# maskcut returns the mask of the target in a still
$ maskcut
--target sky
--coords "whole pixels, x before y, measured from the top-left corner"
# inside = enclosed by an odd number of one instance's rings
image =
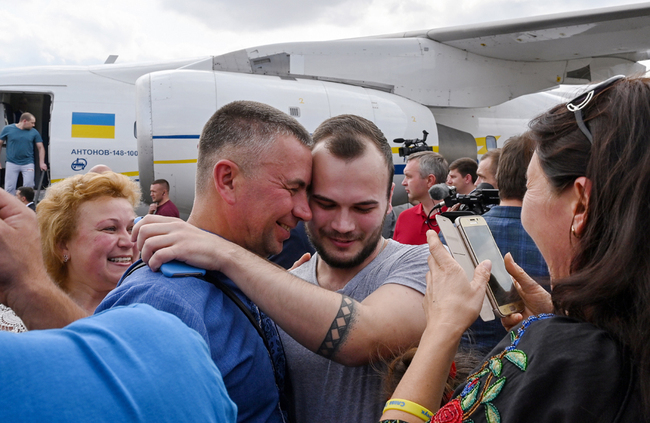
[[[326,40],[367,36],[425,29],[440,28],[621,5],[641,2],[633,0],[547,0],[541,3],[525,0],[288,0],[20,0],[0,2],[0,68],[45,65],[93,65],[103,63],[109,55],[118,55],[117,63],[179,59],[222,54],[239,49],[282,42]]]

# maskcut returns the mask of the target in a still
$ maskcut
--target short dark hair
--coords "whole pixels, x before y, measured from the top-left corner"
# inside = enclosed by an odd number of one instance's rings
[[[213,167],[217,161],[226,158],[233,160],[244,174],[251,174],[256,168],[259,162],[274,145],[278,136],[290,136],[294,137],[308,148],[312,147],[312,141],[308,132],[296,119],[281,111],[265,104],[251,101],[235,101],[224,106],[217,110],[204,126],[199,142],[196,182],[197,190],[203,190],[211,176]]]
[[[501,150],[496,176],[500,198],[522,201],[526,192],[526,172],[535,148],[535,142],[529,132],[524,134],[512,137],[507,140]]]
[[[340,115],[326,120],[316,129],[313,135],[314,145],[325,140],[326,140],[326,149],[336,157],[346,160],[352,160],[361,156],[365,151],[368,141],[374,145],[384,158],[387,171],[388,181],[387,195],[390,196],[393,181],[394,169],[392,155],[392,150],[386,138],[381,130],[372,122],[362,117],[348,114],[346,115]]]
[[[35,194],[33,189],[34,188],[22,186],[24,187],[19,187],[17,190],[19,191],[21,196],[25,198],[28,202],[32,202],[34,199]]]
[[[152,185],[162,185],[167,192],[169,193],[170,187],[168,181],[164,179],[157,179],[152,182]]]
[[[430,151],[420,151],[407,156],[407,161],[416,160],[419,164],[419,173],[421,178],[427,178],[430,173],[436,178],[436,183],[443,183],[446,181],[449,171],[449,167],[447,162],[441,154]]]
[[[478,165],[476,160],[466,157],[464,158],[460,158],[451,163],[449,167],[450,170],[457,170],[464,178],[467,174],[471,174],[472,182],[475,182],[477,178],[476,172],[477,172]]]

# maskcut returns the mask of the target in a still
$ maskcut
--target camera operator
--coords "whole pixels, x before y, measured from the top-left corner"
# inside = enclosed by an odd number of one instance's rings
[[[432,229],[439,233],[439,228],[434,217],[436,213],[432,213],[434,206],[442,201],[434,201],[429,194],[429,190],[432,186],[445,180],[448,173],[448,164],[442,155],[428,150],[411,154],[407,158],[407,163],[404,170],[404,179],[402,183],[407,193],[409,202],[416,206],[402,212],[397,219],[393,239],[403,244],[418,245],[427,243],[426,234],[427,230]],[[445,206],[436,208],[438,212],[447,210]]]
[[[489,151],[481,157],[476,173],[476,179],[475,183],[476,189],[469,194],[479,195],[482,192],[478,190],[494,189],[498,190],[498,183],[496,177],[501,150],[500,147]],[[480,208],[476,208],[472,209],[468,206],[462,205],[457,209],[461,210],[468,210],[472,211],[476,214],[483,214],[491,209],[497,202],[483,202]]]
[[[445,205],[449,209],[442,214],[453,220],[460,215],[482,215],[492,207],[500,202],[499,191],[493,188],[490,184],[483,182],[476,187],[470,194],[458,194],[455,187],[449,186],[445,183],[433,185],[429,190],[429,195],[434,201],[443,200]]]
[[[535,144],[528,133],[513,137],[506,141],[501,153],[496,174],[496,181],[499,187],[500,203],[482,215],[487,223],[502,254],[510,253],[514,260],[518,264],[532,277],[539,282],[546,283],[549,277],[548,268],[541,254],[533,241],[523,228],[520,217],[523,198],[526,191],[526,170],[533,154]],[[468,330],[462,338],[461,345],[471,345],[486,354],[505,336],[506,332],[499,319],[488,322],[484,322],[479,318]]]
[[[433,152],[433,147],[427,145],[426,141],[429,133],[424,129],[422,139],[417,138],[411,139],[397,138],[392,141],[399,144],[404,144],[404,146],[398,148],[398,153],[400,157],[405,157],[407,162],[409,156],[422,152]],[[417,205],[418,201],[411,201],[411,195],[409,195],[409,202],[392,208],[385,219],[382,231],[382,235],[386,238],[394,238],[395,230],[398,217],[403,211],[407,210],[413,205]],[[426,244],[426,235],[423,242],[413,243],[408,243],[412,245]],[[406,186],[403,180],[402,185]]]
[[[465,212],[462,214],[475,214],[480,215],[486,212],[499,202],[496,175],[501,149],[491,150],[483,156],[478,166],[474,160],[469,158],[461,158],[452,163],[446,183],[447,187],[441,185],[429,193],[435,200],[444,196],[446,205],[450,212]],[[451,188],[448,193],[446,188]]]
[[[399,138],[392,140],[396,143],[403,143],[405,147],[399,147],[398,152],[400,157],[406,157],[412,154],[419,152],[429,151],[433,152],[433,147],[427,145],[426,141],[429,133],[425,130],[423,130],[423,139],[414,138],[416,139],[409,139]]]

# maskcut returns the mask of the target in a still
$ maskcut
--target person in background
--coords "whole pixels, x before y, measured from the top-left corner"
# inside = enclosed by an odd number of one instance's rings
[[[94,166],[87,172],[101,173],[113,171],[106,165],[102,164],[98,164]]]
[[[4,331],[17,333],[26,332],[27,329],[24,323],[15,313],[12,309],[0,303],[0,331]]]
[[[34,192],[33,188],[29,187],[19,187],[16,192],[16,197],[24,204],[29,208],[35,212],[34,196]]]
[[[526,172],[535,148],[535,143],[530,134],[526,133],[520,136],[513,137],[506,141],[502,149],[496,174],[496,182],[499,187],[500,203],[482,215],[488,226],[502,255],[510,253],[515,262],[530,276],[538,282],[547,285],[549,277],[548,268],[544,259],[534,242],[522,226],[521,219],[522,204],[526,191]],[[465,334],[461,342],[463,346],[477,348],[483,357],[507,334],[499,319],[485,322],[479,318],[472,325]]]
[[[444,390],[444,394],[441,402],[441,406],[447,403],[451,398],[454,391],[472,372],[481,362],[482,357],[478,356],[475,351],[459,350],[456,354],[447,379]],[[417,347],[413,347],[393,359],[388,365],[383,384],[386,401],[392,397],[395,390],[411,363],[417,351]]]
[[[400,213],[396,223],[393,239],[401,243],[415,245],[426,244],[426,233],[428,229],[434,229],[438,234],[440,230],[435,219],[435,213],[431,213],[437,204],[429,195],[429,190],[433,185],[445,182],[449,171],[448,165],[443,156],[434,152],[426,151],[412,154],[407,157],[407,163],[404,170],[404,179],[402,183],[408,195],[409,202],[416,206]],[[437,210],[442,213],[447,210],[442,204]]]
[[[34,187],[34,145],[38,148],[40,167],[42,171],[48,170],[45,162],[45,150],[43,146],[43,141],[38,131],[34,128],[36,124],[36,118],[30,113],[23,113],[20,118],[20,123],[5,126],[0,133],[0,143],[7,142],[7,153],[5,183],[5,188],[10,194],[15,195],[16,186],[19,173],[22,173],[23,179],[23,185],[29,187]]]
[[[478,187],[482,183],[490,184],[494,189],[498,189],[498,182],[496,176],[501,153],[501,149],[497,148],[489,151],[481,157],[476,173],[475,187]]]
[[[471,282],[432,232],[428,234],[431,254],[425,302],[428,324],[416,353],[381,419],[422,422],[416,415],[422,408],[436,413],[431,422],[490,421],[510,422],[545,421],[580,421],[625,422],[650,420],[650,352],[647,335],[650,318],[650,247],[648,228],[650,222],[650,151],[647,134],[650,129],[650,79],[617,76],[593,87],[569,103],[557,105],[531,122],[530,128],[537,145],[527,170],[527,188],[522,207],[522,223],[544,256],[551,276],[552,295],[539,286],[507,255],[505,263],[526,306],[524,312],[502,319],[507,328],[520,324],[487,355],[483,364],[455,391],[453,399],[439,410],[444,385],[463,331],[478,317],[491,267],[489,260],[479,264]]]
[[[456,160],[449,165],[449,171],[446,183],[447,185],[456,187],[457,194],[468,194],[475,189],[475,184],[477,177],[476,172],[478,166],[475,159],[464,157]]]
[[[151,184],[150,191],[150,195],[153,201],[149,208],[149,214],[153,214],[165,216],[175,217],[179,218],[180,216],[179,212],[176,206],[169,198],[169,184],[167,180],[163,179],[158,179]]]
[[[135,243],[131,241],[131,231],[135,214],[134,210],[140,199],[140,191],[136,183],[123,175],[112,172],[79,175],[64,179],[48,189],[45,197],[37,206],[39,227],[41,232],[43,256],[50,276],[88,315],[92,313],[107,293],[113,289],[123,274],[139,255]]]

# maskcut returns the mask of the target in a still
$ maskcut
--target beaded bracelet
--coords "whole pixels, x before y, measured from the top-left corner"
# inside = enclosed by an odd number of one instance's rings
[[[429,410],[422,406],[418,404],[411,401],[400,399],[392,399],[387,402],[383,412],[384,413],[388,410],[395,410],[402,411],[415,416],[427,422],[432,418],[433,414]]]

